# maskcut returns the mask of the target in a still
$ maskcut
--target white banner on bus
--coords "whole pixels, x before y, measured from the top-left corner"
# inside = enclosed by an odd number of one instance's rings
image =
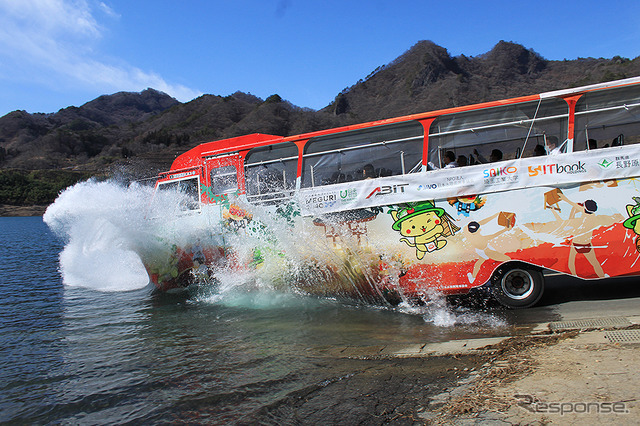
[[[300,190],[300,205],[304,215],[313,215],[355,209],[398,204],[416,201],[444,199],[452,197],[505,191],[537,186],[556,186],[565,184],[626,178],[640,176],[640,144],[563,154],[535,157],[455,168],[443,169],[425,172],[344,183]]]

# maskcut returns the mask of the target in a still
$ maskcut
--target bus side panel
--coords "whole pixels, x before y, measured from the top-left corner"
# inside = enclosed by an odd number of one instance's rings
[[[592,279],[640,273],[639,237],[640,197],[637,179],[628,179],[590,182],[552,187],[538,187],[473,196],[455,197],[445,200],[415,202],[372,209],[362,209],[344,220],[336,219],[318,226],[318,219],[314,219],[315,237],[326,240],[327,248],[339,252],[351,245],[350,251],[360,246],[362,253],[372,253],[380,259],[381,270],[387,268],[400,276],[398,285],[405,294],[416,294],[431,288],[450,294],[463,293],[488,281],[497,267],[505,262],[518,261],[587,279]]]

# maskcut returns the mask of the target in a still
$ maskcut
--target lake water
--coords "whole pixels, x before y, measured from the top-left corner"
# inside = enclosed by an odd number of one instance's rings
[[[403,407],[396,397],[406,398],[407,392],[423,399],[438,391],[448,360],[356,360],[339,357],[339,348],[406,343],[423,343],[475,336],[492,336],[513,333],[516,326],[500,308],[485,312],[467,307],[447,307],[444,301],[416,309],[369,306],[365,304],[279,292],[265,288],[242,288],[220,295],[206,289],[180,295],[159,294],[135,272],[119,265],[128,265],[131,257],[114,236],[107,238],[113,246],[84,241],[79,247],[74,239],[83,230],[82,225],[66,236],[53,233],[40,217],[23,218],[0,218],[1,257],[0,292],[0,423],[85,423],[92,424],[138,422],[266,423],[326,421],[377,422],[382,401]],[[107,258],[116,253],[121,264],[114,264]],[[378,402],[367,406],[370,395],[378,395]],[[416,408],[408,404],[405,411]]]

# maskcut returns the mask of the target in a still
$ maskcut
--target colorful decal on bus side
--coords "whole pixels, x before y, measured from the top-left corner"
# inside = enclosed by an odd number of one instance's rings
[[[404,288],[425,286],[446,291],[477,286],[487,281],[500,264],[511,261],[519,261],[588,279],[627,274],[640,272],[640,221],[640,197],[632,197],[637,204],[625,206],[620,200],[626,194],[637,193],[636,179],[589,182],[559,187],[542,187],[521,190],[510,194],[499,193],[485,196],[482,205],[488,212],[470,210],[470,216],[460,215],[458,221],[447,214],[457,211],[457,203],[421,202],[392,205],[387,207],[391,219],[386,226],[399,233],[401,246],[393,246],[384,255],[398,259],[404,272],[400,279]],[[378,234],[367,237],[378,248],[388,241],[378,226],[373,226]],[[634,230],[632,241],[626,229]],[[400,247],[411,247],[414,251],[410,252]],[[629,246],[628,241],[636,243]]]
[[[479,210],[486,203],[486,199],[478,195],[471,195],[467,196],[452,197],[448,199],[449,204],[456,207],[458,215],[463,215],[469,217],[470,212]]]
[[[401,235],[408,238],[402,238],[399,240],[416,249],[416,256],[419,261],[428,253],[444,248],[447,244],[446,237],[454,235],[460,228],[455,225],[451,217],[441,208],[435,206],[433,202],[427,201],[419,203],[410,203],[397,210],[389,210],[394,220],[392,227],[394,230],[399,231]]]
[[[200,186],[201,201],[206,204],[216,204],[227,205],[230,203],[229,198],[230,195],[236,195],[239,193],[221,194],[214,194],[211,187],[205,185],[201,183]]]
[[[637,220],[640,219],[640,197],[632,197],[633,201],[637,204],[630,204],[626,206],[627,213],[630,217],[624,221],[623,225],[627,228],[633,230],[636,236],[640,236],[640,222]],[[636,249],[640,254],[640,237],[638,237],[635,244],[636,245]]]

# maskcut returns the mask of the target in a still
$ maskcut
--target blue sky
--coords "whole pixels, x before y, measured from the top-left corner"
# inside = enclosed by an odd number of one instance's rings
[[[225,96],[239,90],[264,98],[276,93],[297,106],[318,109],[328,105],[341,90],[364,78],[374,69],[395,59],[420,40],[430,40],[447,49],[451,55],[475,56],[487,52],[500,40],[514,41],[534,50],[548,60],[621,56],[633,59],[640,55],[640,1],[593,1],[589,0],[485,1],[321,0],[0,0],[0,116],[17,109],[49,113],[71,105],[79,106],[101,95],[124,91],[141,91],[150,86],[186,102],[204,93]]]

